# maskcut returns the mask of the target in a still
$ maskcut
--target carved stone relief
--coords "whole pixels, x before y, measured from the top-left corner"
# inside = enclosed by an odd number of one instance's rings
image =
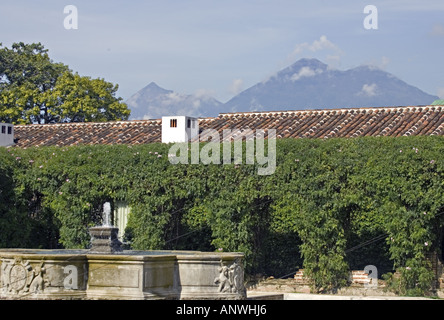
[[[221,266],[219,269],[219,275],[214,281],[215,284],[218,284],[218,292],[225,293],[235,293],[244,295],[246,290],[244,286],[244,274],[243,269],[237,259],[230,265],[223,265],[221,261]]]
[[[4,293],[15,294],[21,294],[28,293],[35,294],[43,292],[45,284],[44,273],[45,273],[44,262],[42,262],[38,265],[33,267],[27,260],[25,261],[19,258],[13,259],[3,259],[1,266],[1,287]]]

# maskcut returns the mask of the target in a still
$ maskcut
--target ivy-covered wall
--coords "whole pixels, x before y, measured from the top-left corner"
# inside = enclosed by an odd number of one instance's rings
[[[444,218],[444,137],[368,137],[348,139],[277,139],[276,171],[270,176],[258,176],[256,165],[243,164],[215,165],[169,164],[168,155],[169,145],[164,144],[66,147],[0,148],[0,247],[87,248],[90,241],[87,228],[100,223],[102,206],[105,201],[126,201],[132,208],[125,234],[133,249],[171,249],[240,251],[246,253],[247,272],[279,276],[290,274],[303,267],[318,291],[326,291],[346,284],[349,268],[357,269],[371,264],[377,267],[380,274],[394,270],[400,271],[403,280],[398,287],[405,292],[422,293],[430,288],[433,276],[426,255],[433,252],[440,253]]]

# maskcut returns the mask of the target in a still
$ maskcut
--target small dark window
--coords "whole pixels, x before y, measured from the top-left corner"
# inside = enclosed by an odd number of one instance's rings
[[[2,126],[1,131],[2,134],[5,134],[6,132],[6,126]]]
[[[12,134],[12,127],[10,126],[8,126],[8,135]]]
[[[177,127],[177,119],[171,119],[170,122],[170,127],[175,127],[173,128]]]
[[[191,120],[189,119],[187,119],[187,128],[191,128]]]

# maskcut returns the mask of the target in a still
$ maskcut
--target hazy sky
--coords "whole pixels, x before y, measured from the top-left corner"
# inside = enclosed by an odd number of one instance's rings
[[[120,1],[116,0],[98,1],[62,1],[58,0],[26,1],[0,1],[0,42],[9,47],[14,42],[41,42],[49,51],[50,57],[57,62],[62,62],[81,75],[103,78],[120,86],[118,94],[125,100],[152,81],[164,88],[185,94],[210,94],[224,103],[240,91],[254,85],[301,58],[314,57],[338,69],[346,69],[363,64],[376,65],[426,92],[444,97],[444,0],[418,0],[338,1],[318,0],[306,1],[284,0],[206,0]],[[365,29],[363,22],[369,14],[363,13],[367,4],[377,7],[378,29]],[[75,5],[78,13],[78,29],[66,29],[64,23],[72,12],[63,13],[66,5]]]

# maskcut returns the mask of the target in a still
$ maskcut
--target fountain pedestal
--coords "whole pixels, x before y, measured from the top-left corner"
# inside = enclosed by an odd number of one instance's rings
[[[118,239],[118,233],[119,229],[114,227],[106,226],[98,226],[96,227],[92,227],[88,230],[91,236],[91,247],[90,252],[95,253],[111,253],[122,252],[123,250],[121,247],[122,243]]]

